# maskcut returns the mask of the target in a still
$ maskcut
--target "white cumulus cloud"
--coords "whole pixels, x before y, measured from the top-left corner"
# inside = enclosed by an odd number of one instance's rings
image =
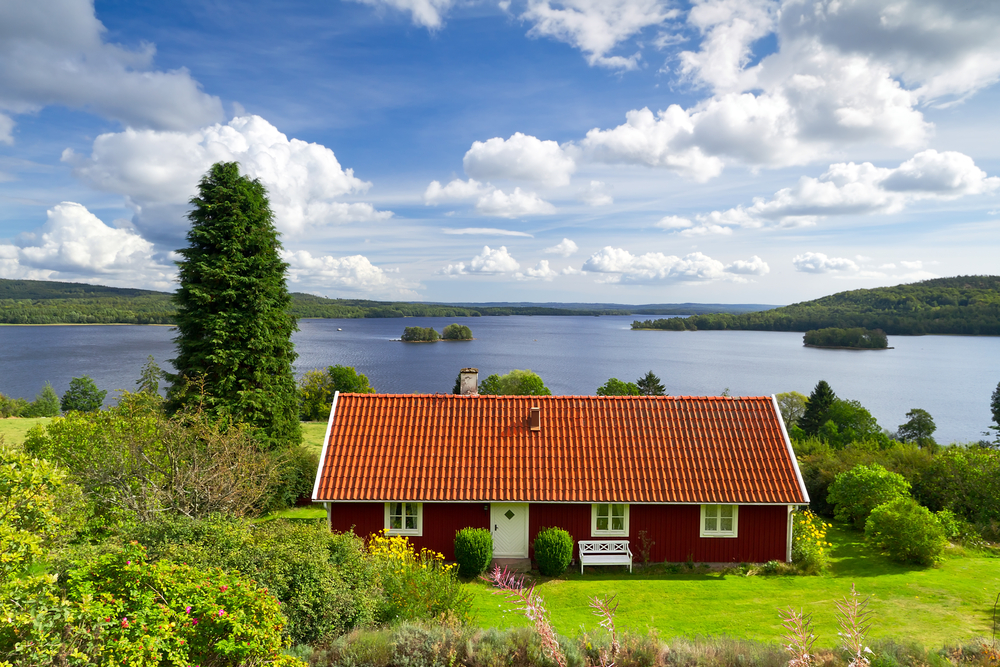
[[[317,291],[324,292],[335,290],[339,292],[348,291],[374,295],[415,297],[416,293],[408,286],[373,264],[362,254],[343,257],[323,256],[314,256],[308,251],[300,250],[293,252],[285,251],[282,258],[289,264],[288,273],[289,282]]]
[[[450,8],[455,5],[455,0],[353,0],[358,2],[379,8],[389,8],[410,13],[413,24],[433,30],[441,28],[444,23],[444,18]]]
[[[52,104],[87,110],[129,126],[165,130],[188,130],[223,119],[222,106],[219,98],[205,94],[186,69],[163,71],[154,68],[155,47],[145,42],[135,50],[106,42],[106,28],[96,17],[92,0],[34,0],[30,2],[0,2],[0,109],[13,114],[32,113]],[[8,118],[0,123],[0,140],[4,137],[3,126],[11,124]]]
[[[440,272],[445,275],[462,275],[474,273],[479,274],[497,274],[517,272],[520,268],[519,263],[510,255],[505,246],[494,249],[484,245],[482,252],[471,259],[468,265],[463,262],[443,268]]]
[[[471,178],[466,181],[456,179],[443,186],[437,181],[432,181],[425,192],[424,199],[428,205],[451,201],[460,201],[475,199],[475,209],[482,215],[493,217],[514,218],[525,216],[554,214],[556,210],[552,204],[543,200],[536,193],[522,191],[518,186],[509,194],[489,184],[484,184]]]
[[[464,157],[463,164],[465,172],[472,178],[485,180],[500,178],[516,180],[526,180],[548,186],[561,186],[569,184],[571,176],[576,167],[574,160],[554,141],[542,141],[535,137],[517,132],[506,140],[496,137],[483,142],[475,141]]]
[[[586,271],[610,275],[604,282],[637,283],[670,282],[704,282],[724,280],[743,282],[747,280],[740,275],[764,275],[769,270],[765,262],[754,256],[748,261],[738,261],[728,266],[700,252],[694,252],[682,257],[655,252],[635,255],[624,249],[607,246],[591,256],[581,268]]]
[[[11,244],[0,246],[0,275],[10,278],[49,279],[54,280],[79,279],[117,285],[142,286],[163,289],[171,286],[175,273],[175,267],[154,252],[153,244],[132,231],[108,226],[81,204],[63,201],[48,211],[46,222],[36,230],[21,235]]]
[[[807,252],[796,256],[791,260],[796,271],[818,274],[836,272],[855,272],[859,271],[859,267],[853,260],[846,258],[829,257],[823,253]]]
[[[579,250],[578,245],[573,241],[567,238],[563,238],[561,242],[551,247],[545,248],[544,252],[550,254],[557,254],[563,257],[569,257]]]
[[[251,115],[235,118],[226,125],[217,124],[192,132],[176,132],[128,129],[122,132],[102,134],[94,142],[90,156],[80,156],[67,149],[62,159],[72,165],[76,176],[99,189],[124,195],[135,211],[133,224],[147,239],[175,241],[184,234],[189,199],[197,193],[197,182],[212,164],[221,161],[239,161],[243,173],[262,182],[267,188],[276,226],[283,233],[296,236],[309,228],[332,224],[382,221],[392,216],[390,212],[376,210],[371,204],[340,202],[337,197],[366,191],[371,184],[355,177],[352,169],[343,169],[330,148],[288,137],[263,118]]]
[[[580,193],[580,199],[586,204],[593,207],[610,205],[614,203],[613,197],[608,192],[607,186],[603,181],[592,180]]]
[[[514,275],[520,280],[541,280],[550,281],[560,274],[551,268],[548,260],[540,260],[538,264],[533,268],[529,268],[523,273],[518,273]]]
[[[769,199],[756,198],[753,204],[696,216],[697,224],[671,223],[658,225],[672,229],[682,229],[685,236],[712,233],[726,233],[733,227],[794,226],[814,223],[817,219],[828,216],[897,213],[912,203],[924,200],[949,200],[966,196],[995,192],[1000,186],[1000,178],[988,176],[969,156],[956,152],[940,152],[930,149],[919,153],[896,168],[877,167],[871,163],[843,163],[831,165],[821,177],[802,177],[794,187],[782,189]]]
[[[620,70],[636,69],[641,56],[639,52],[626,56],[609,54],[620,44],[638,34],[647,27],[659,25],[678,14],[677,10],[668,8],[668,3],[662,0],[563,0],[559,3],[548,0],[529,0],[527,8],[520,18],[533,24],[528,35],[550,37],[566,43],[582,51],[590,65]]]

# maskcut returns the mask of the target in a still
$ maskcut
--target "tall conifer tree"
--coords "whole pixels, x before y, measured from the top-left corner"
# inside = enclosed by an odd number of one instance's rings
[[[798,421],[798,426],[808,435],[817,435],[820,429],[830,418],[830,412],[836,397],[830,386],[824,379],[817,383],[806,404],[805,411]]]
[[[180,287],[173,298],[177,306],[177,356],[172,362],[177,372],[169,375],[168,408],[174,410],[198,401],[211,414],[228,416],[261,429],[271,448],[298,444],[301,437],[295,384],[291,366],[296,357],[290,337],[297,324],[288,311],[291,299],[286,286],[286,265],[279,256],[281,247],[263,184],[240,175],[237,162],[214,164],[200,182],[198,196],[191,200],[189,246],[179,251],[184,259],[178,262]]]

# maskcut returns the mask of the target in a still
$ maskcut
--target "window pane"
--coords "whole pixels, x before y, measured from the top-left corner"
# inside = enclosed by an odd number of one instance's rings
[[[705,521],[705,532],[713,532],[717,531],[717,521],[718,521],[716,517],[711,517],[706,514]]]
[[[609,513],[609,504],[598,504],[596,507],[596,513],[597,517],[608,517]]]
[[[734,506],[728,505],[720,506],[720,516],[724,518],[733,518],[733,512]]]
[[[417,517],[408,515],[406,517],[406,526],[407,530],[417,530]]]
[[[402,528],[401,517],[397,515],[390,515],[389,524],[390,530],[398,530]]]
[[[733,521],[732,517],[722,517],[720,521],[720,530],[724,532],[733,532]]]
[[[612,510],[612,516],[617,517],[624,517],[625,511],[625,504],[615,504],[611,506]]]
[[[616,516],[612,520],[612,530],[617,531],[624,531],[624,518]]]
[[[609,520],[607,516],[602,517],[598,516],[596,523],[596,527],[598,531],[607,531],[608,529]]]

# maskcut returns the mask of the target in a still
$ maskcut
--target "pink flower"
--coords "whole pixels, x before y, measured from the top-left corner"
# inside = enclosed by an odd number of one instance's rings
[[[132,563],[132,562],[130,559],[128,562],[127,560],[127,565],[131,565]]]
[[[122,621],[121,622],[121,627],[125,628],[129,628],[129,624],[127,618],[128,617],[123,617]]]
[[[190,614],[191,612],[192,607],[191,606],[187,606],[185,610],[187,614]]]
[[[225,611],[223,609],[219,609],[221,610],[218,610],[218,616],[221,617],[224,615],[225,615]]]
[[[220,591],[225,592],[228,588],[228,586],[224,585],[220,587]]]

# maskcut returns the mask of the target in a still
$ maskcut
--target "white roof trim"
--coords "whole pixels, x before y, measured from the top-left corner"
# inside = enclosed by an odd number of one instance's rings
[[[795,454],[788,435],[780,409],[777,402],[776,395],[771,394],[772,402],[790,458],[795,471],[796,477],[806,503],[810,503],[810,498],[800,471]]]
[[[312,494],[312,501],[316,502],[322,471],[325,464],[333,422],[339,395],[339,391],[335,391],[332,402],[327,428],[325,434],[317,471]]]

